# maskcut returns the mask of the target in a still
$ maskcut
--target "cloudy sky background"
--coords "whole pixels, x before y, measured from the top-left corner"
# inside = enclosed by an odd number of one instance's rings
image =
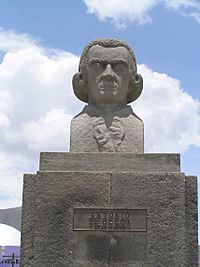
[[[71,83],[72,76],[77,70],[78,61],[83,48],[92,39],[104,37],[112,37],[122,39],[129,43],[135,52],[138,64],[138,72],[143,75],[144,87],[142,95],[132,106],[137,115],[142,118],[145,124],[145,152],[176,152],[181,153],[182,161],[182,171],[200,176],[199,158],[200,154],[200,11],[200,2],[196,0],[81,0],[68,1],[62,0],[24,1],[2,0],[0,4],[0,148],[0,208],[7,208],[21,205],[23,173],[35,173],[38,169],[39,155],[40,151],[69,151],[69,128],[71,118],[81,111],[83,105],[73,94]]]

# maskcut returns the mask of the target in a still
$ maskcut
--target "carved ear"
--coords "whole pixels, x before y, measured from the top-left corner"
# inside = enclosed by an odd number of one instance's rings
[[[141,75],[136,73],[132,75],[130,79],[129,89],[128,93],[127,100],[128,103],[132,102],[137,99],[140,95],[142,91],[143,87],[143,79]]]
[[[83,79],[82,74],[83,73],[79,72],[75,74],[74,75],[72,81],[73,88],[74,92],[78,99],[80,99],[82,101],[87,103],[88,101],[88,96],[87,91],[85,87],[85,83]]]

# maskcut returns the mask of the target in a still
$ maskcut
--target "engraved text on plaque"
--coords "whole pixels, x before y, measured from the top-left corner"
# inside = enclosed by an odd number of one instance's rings
[[[146,209],[113,209],[107,208],[101,209],[79,208],[74,208],[74,221],[73,230],[76,231],[119,231],[144,232],[146,231]]]

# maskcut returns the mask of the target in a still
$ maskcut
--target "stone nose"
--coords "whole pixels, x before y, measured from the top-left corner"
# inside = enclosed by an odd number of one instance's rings
[[[103,77],[109,80],[113,79],[114,75],[114,72],[113,72],[111,64],[107,64],[107,65],[103,74]]]

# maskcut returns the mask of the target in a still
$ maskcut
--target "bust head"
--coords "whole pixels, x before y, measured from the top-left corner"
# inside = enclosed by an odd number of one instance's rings
[[[73,80],[73,86],[75,95],[81,100],[90,104],[103,107],[113,107],[124,106],[138,98],[141,93],[143,85],[142,76],[137,73],[136,59],[129,46],[124,42],[114,39],[98,39],[100,40],[95,40],[87,45],[84,50],[81,57],[79,67],[79,72],[74,75]]]

